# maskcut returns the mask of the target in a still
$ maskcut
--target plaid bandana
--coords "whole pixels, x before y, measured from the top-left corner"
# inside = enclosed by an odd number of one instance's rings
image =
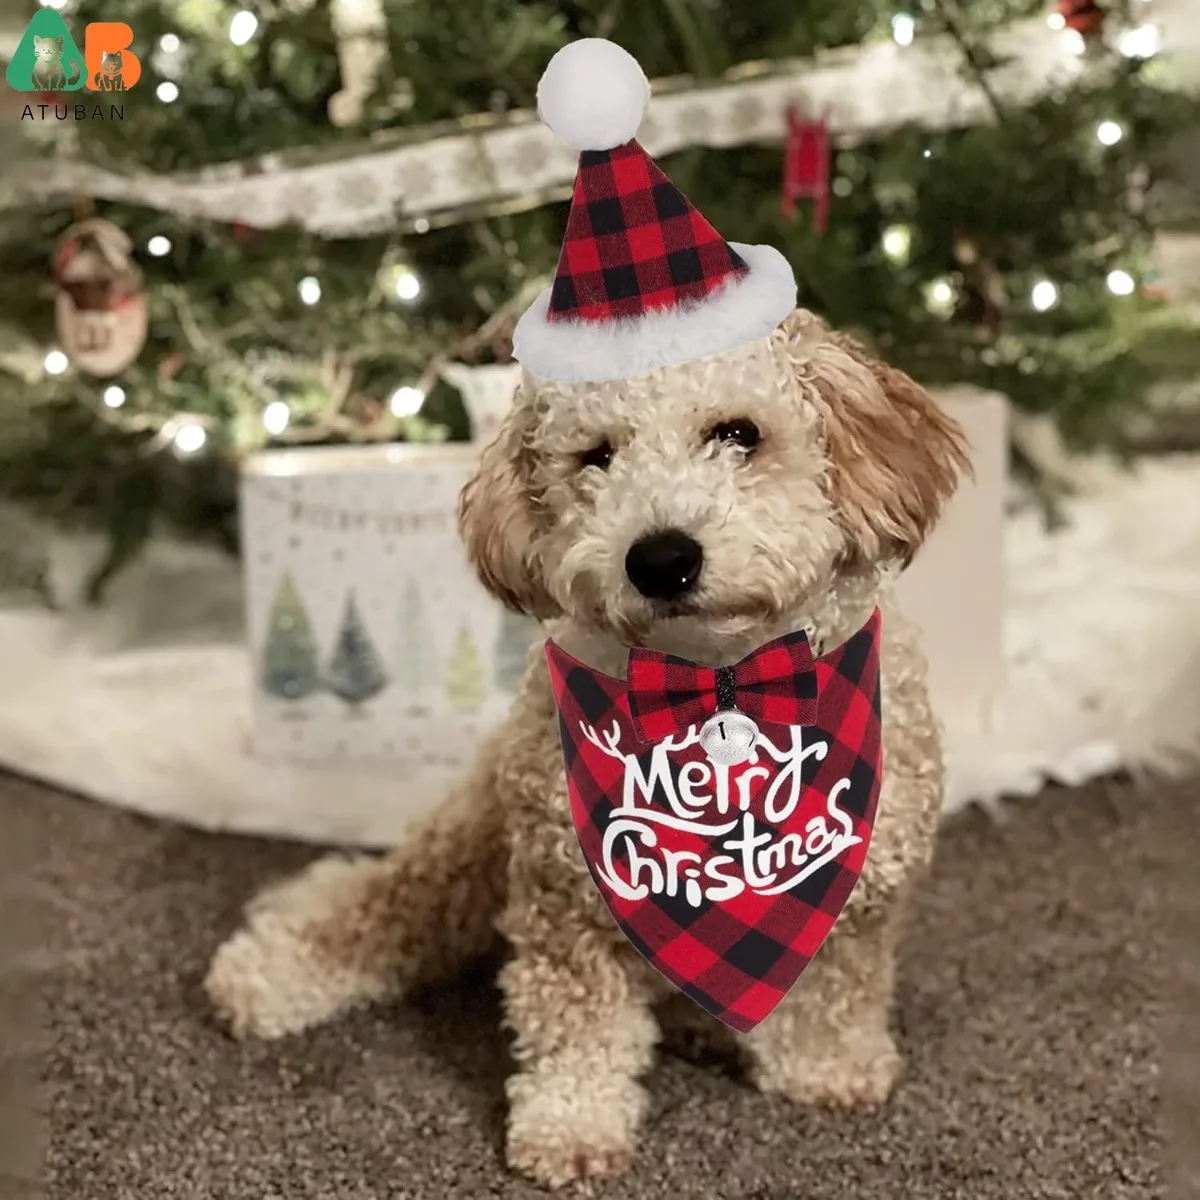
[[[640,649],[631,652],[630,684],[596,672],[547,641],[546,653],[557,704],[573,822],[590,872],[616,922],[638,951],[675,986],[732,1029],[747,1033],[777,1006],[825,941],[859,878],[870,843],[882,773],[879,669],[879,610],[843,645],[814,661],[803,633],[772,641],[733,668],[718,671]],[[749,760],[730,766],[712,751],[705,734],[724,715],[755,719]],[[785,681],[795,681],[797,695],[787,698]]]

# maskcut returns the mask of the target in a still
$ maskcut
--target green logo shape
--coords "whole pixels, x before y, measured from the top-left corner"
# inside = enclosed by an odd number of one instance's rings
[[[46,92],[79,90],[86,86],[85,61],[61,16],[51,9],[41,9],[32,18],[6,70],[6,80],[13,89],[20,91]]]

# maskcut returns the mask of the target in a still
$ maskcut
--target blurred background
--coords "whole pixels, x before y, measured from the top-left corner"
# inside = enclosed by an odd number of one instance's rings
[[[349,1025],[322,1074],[303,1046],[278,1068],[216,1040],[189,987],[253,889],[314,853],[287,841],[386,848],[438,799],[509,704],[538,628],[501,611],[474,582],[455,535],[456,494],[512,401],[514,320],[554,274],[576,162],[534,113],[537,79],[555,50],[582,35],[612,38],[639,58],[654,87],[640,141],[726,238],[781,247],[796,268],[801,302],[919,380],[966,428],[977,469],[898,588],[924,630],[948,755],[947,808],[1026,813],[1020,830],[951,822],[906,961],[918,964],[901,1000],[913,1081],[860,1154],[861,1127],[812,1116],[803,1158],[832,1189],[853,1160],[864,1196],[947,1195],[967,1179],[978,1197],[1047,1194],[1150,1196],[1154,1077],[1141,950],[1157,870],[1144,823],[1195,824],[1200,672],[1200,0],[48,0],[0,3],[0,263],[0,772],[0,820],[23,861],[44,861],[56,922],[73,940],[54,993],[53,1112],[74,1141],[51,1152],[64,1195],[166,1194],[207,1169],[223,1195],[300,1194],[351,1146],[349,1175],[412,1183],[414,1197],[458,1161],[493,1163],[492,1124],[462,1079],[504,1070],[485,991],[426,1016]],[[717,1155],[706,1169],[739,1196],[792,1196],[788,1157],[758,1145],[796,1127],[719,1079],[675,1066],[656,1108],[661,1149],[640,1170],[671,1174],[679,1141]],[[354,1048],[405,1064],[358,1080]],[[225,1147],[210,1105],[250,1138],[247,1154]],[[62,60],[37,69],[33,39],[62,37]],[[394,1175],[393,1154],[433,1156]],[[510,1195],[499,1175],[472,1194]],[[395,1133],[380,1111],[418,1122]]]

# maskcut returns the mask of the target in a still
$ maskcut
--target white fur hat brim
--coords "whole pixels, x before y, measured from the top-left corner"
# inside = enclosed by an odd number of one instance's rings
[[[661,367],[691,362],[727,351],[770,335],[795,307],[797,290],[794,274],[786,258],[772,246],[728,243],[745,260],[749,270],[703,300],[624,319],[601,322],[578,320],[550,322],[548,316],[552,288],[543,291],[518,321],[513,337],[513,355],[534,377],[557,382],[602,382],[635,377]]]

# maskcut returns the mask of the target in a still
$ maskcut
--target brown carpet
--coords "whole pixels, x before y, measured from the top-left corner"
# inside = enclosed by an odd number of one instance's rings
[[[669,1052],[650,1080],[653,1106],[633,1173],[596,1188],[595,1195],[632,1200],[924,1200],[1088,1197],[1139,1200],[1165,1193],[1157,1115],[1157,970],[1165,956],[1155,914],[1166,856],[1179,842],[1162,835],[1192,820],[1198,786],[1106,783],[1013,806],[1001,825],[976,812],[952,820],[942,840],[935,876],[919,903],[903,962],[898,1021],[908,1073],[891,1102],[876,1115],[801,1110],[749,1090],[726,1063]],[[407,1200],[539,1196],[539,1190],[507,1174],[501,1159],[506,1052],[487,975],[278,1044],[234,1043],[210,1020],[199,985],[210,954],[237,922],[239,906],[260,884],[309,860],[312,848],[203,834],[154,823],[0,776],[0,830],[21,832],[51,915],[46,1001],[51,1040],[46,1062],[50,1195],[61,1200]]]

